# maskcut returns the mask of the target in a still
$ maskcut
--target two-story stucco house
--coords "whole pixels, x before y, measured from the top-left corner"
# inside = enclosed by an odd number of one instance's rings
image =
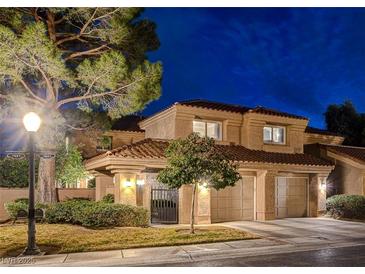
[[[85,161],[86,168],[96,177],[96,195],[99,200],[107,193],[114,193],[116,202],[143,206],[151,211],[151,221],[188,223],[191,200],[191,186],[185,186],[178,190],[169,190],[156,181],[157,172],[167,164],[163,153],[170,140],[185,137],[193,132],[216,139],[217,149],[227,152],[231,159],[239,164],[239,169],[242,179],[234,186],[218,191],[203,186],[199,188],[195,209],[197,223],[209,223],[238,220],[270,220],[278,218],[316,216],[325,209],[326,189],[326,179],[334,168],[333,162],[303,152],[305,144],[319,143],[337,145],[342,144],[343,138],[334,134],[324,133],[308,127],[308,118],[261,107],[252,108],[200,100],[179,102],[139,122],[140,129],[144,131],[144,139],[130,144],[118,147]]]

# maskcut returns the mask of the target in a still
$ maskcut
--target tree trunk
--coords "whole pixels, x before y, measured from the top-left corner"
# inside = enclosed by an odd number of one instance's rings
[[[38,193],[38,201],[42,203],[53,203],[57,202],[56,184],[55,175],[55,157],[47,158],[45,158],[41,157],[39,162],[38,177],[38,183],[37,187]]]
[[[195,199],[197,184],[195,183],[193,183],[192,188],[192,196],[191,211],[190,228],[190,233],[193,234],[195,233],[194,224],[195,220],[194,219],[195,203]]]

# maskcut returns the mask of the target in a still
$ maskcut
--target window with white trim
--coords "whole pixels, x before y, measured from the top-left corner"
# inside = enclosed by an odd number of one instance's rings
[[[211,121],[199,120],[194,120],[193,123],[193,132],[197,133],[202,137],[207,137],[212,138],[216,140],[222,140],[222,123],[220,122]]]
[[[264,143],[275,144],[285,144],[285,127],[279,126],[264,126],[263,131],[263,139]]]

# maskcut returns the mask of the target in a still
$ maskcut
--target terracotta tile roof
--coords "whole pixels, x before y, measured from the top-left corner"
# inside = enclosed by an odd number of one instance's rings
[[[216,145],[217,150],[226,153],[231,160],[246,163],[260,163],[281,164],[298,165],[321,166],[332,166],[329,162],[308,154],[296,154],[282,153],[268,152],[248,149],[240,145]],[[90,159],[101,158],[109,156],[139,159],[165,159],[164,152],[168,145],[168,141],[160,140],[145,139],[130,145],[126,145]]]
[[[195,99],[197,100],[193,100],[178,102],[174,104],[178,105],[182,105],[210,109],[225,111],[239,113],[243,114],[249,112],[258,113],[267,115],[271,115],[291,118],[309,120],[306,118],[301,116],[288,113],[267,108],[259,106],[252,108],[244,106],[215,102],[199,99]]]
[[[308,118],[301,116],[284,112],[259,106],[250,110],[250,112],[263,114],[267,115],[271,115],[283,117],[293,118],[297,119],[308,120]]]
[[[321,144],[320,146],[326,148],[328,152],[329,151],[334,153],[351,159],[362,164],[365,164],[365,148],[363,147],[346,146],[338,145],[327,145]]]
[[[320,134],[323,135],[336,136],[343,137],[343,136],[337,133],[335,133],[322,129],[306,126],[308,127],[305,130],[306,133]]]
[[[198,99],[195,100],[183,101],[175,103],[175,104],[180,105],[190,106],[202,108],[217,110],[232,112],[239,113],[243,114],[250,110],[250,108],[238,105],[228,104]]]

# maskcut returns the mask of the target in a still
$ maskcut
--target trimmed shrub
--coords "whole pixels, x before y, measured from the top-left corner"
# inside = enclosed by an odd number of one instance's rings
[[[138,207],[120,204],[113,204],[100,202],[96,202],[90,207],[86,207],[80,219],[82,225],[86,227],[112,227],[117,226],[121,227],[126,226],[135,227],[148,225],[148,214],[147,210]]]
[[[69,199],[69,200],[62,202],[57,203],[50,205],[46,212],[46,221],[49,223],[61,223],[82,224],[79,220],[84,211],[85,207],[91,206],[92,201],[83,199]]]
[[[19,210],[23,210],[28,211],[28,199],[26,198],[15,199],[14,201],[5,203],[5,208],[7,212],[11,219],[15,220],[19,211]],[[36,203],[35,208],[37,209],[39,208],[46,209],[48,206],[44,204],[38,203]]]
[[[361,195],[348,195],[342,194],[344,195],[335,195],[327,199],[326,204],[327,214],[333,217],[338,218],[346,218],[361,219],[365,219],[365,196]]]
[[[106,195],[102,198],[102,199],[101,201],[105,203],[114,203],[114,194],[110,194],[110,193]]]
[[[63,202],[54,204],[49,207],[46,212],[46,221],[50,223],[65,223],[76,224],[88,227],[100,227],[129,226],[133,227],[138,226],[148,226],[149,222],[149,215],[147,210],[139,207],[120,204],[114,204],[102,202],[103,201],[97,202],[73,199]]]

